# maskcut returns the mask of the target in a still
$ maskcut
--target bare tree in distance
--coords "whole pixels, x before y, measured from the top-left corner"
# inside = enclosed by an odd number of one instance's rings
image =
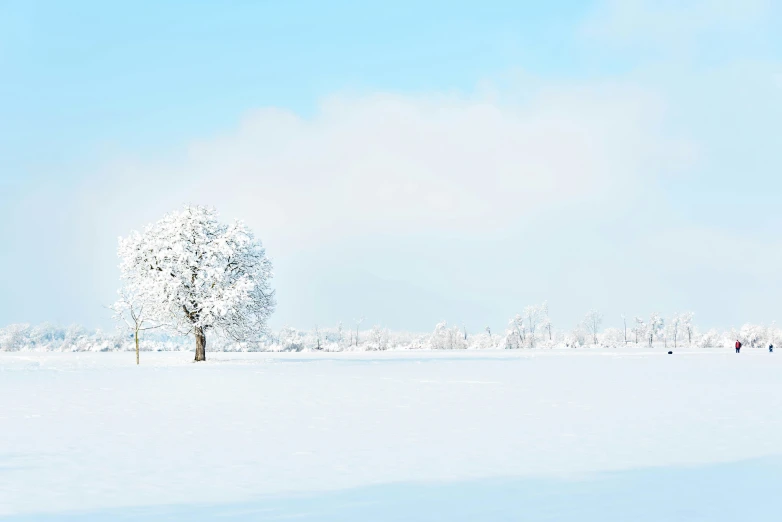
[[[342,344],[344,336],[344,332],[343,325],[341,321],[340,320],[337,324],[336,330],[337,336],[337,342],[339,347],[342,348]]]
[[[674,348],[678,348],[678,340],[681,324],[681,318],[679,314],[675,314],[672,318],[669,324],[668,332],[674,343]],[[667,342],[666,345],[667,348]]]
[[[595,309],[591,309],[586,315],[584,321],[584,325],[587,330],[592,336],[593,340],[593,344],[598,345],[597,334],[599,333],[603,318],[601,313]]]
[[[535,340],[536,330],[542,316],[542,307],[537,305],[531,305],[525,307],[523,316],[527,323],[530,343],[530,347],[535,347]]]
[[[110,308],[114,313],[114,318],[125,323],[127,329],[133,332],[135,345],[136,364],[140,365],[140,332],[160,328],[161,324],[152,322],[150,318],[144,313],[144,305],[136,302],[128,289],[122,289],[120,292],[120,298]]]
[[[548,332],[550,342],[552,339],[552,324],[551,320],[549,316],[549,308],[547,302],[545,302],[541,305],[542,319],[542,325],[544,330]]]
[[[635,344],[637,345],[639,341],[639,338],[644,338],[646,331],[646,326],[643,318],[636,316],[634,319],[635,324],[633,328],[633,332],[635,336]]]
[[[664,336],[664,321],[660,314],[655,312],[651,314],[650,320],[648,328],[647,335],[649,342],[649,347],[653,347],[653,341],[660,338],[660,337]]]
[[[359,332],[360,326],[363,322],[364,321],[364,317],[363,316],[358,319],[355,319],[356,330],[355,339],[355,346],[357,347],[359,343]]]
[[[686,312],[680,315],[680,320],[681,328],[687,338],[688,346],[691,346],[694,333],[694,328],[693,324],[694,312]]]
[[[628,341],[627,338],[627,322],[626,315],[622,314],[621,317],[623,321],[624,342],[626,346]]]
[[[523,348],[525,344],[526,340],[526,327],[524,319],[522,315],[516,313],[516,316],[509,321],[508,330],[509,333],[515,334],[518,340],[517,348]]]

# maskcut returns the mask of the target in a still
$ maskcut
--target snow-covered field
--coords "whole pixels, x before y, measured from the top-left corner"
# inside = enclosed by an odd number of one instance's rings
[[[141,367],[135,367],[133,353],[0,353],[0,516],[13,520],[361,520],[566,520],[571,521],[705,520],[779,520],[782,479],[782,355],[744,348],[740,355],[722,349],[679,352],[626,350],[538,350],[356,353],[210,353],[208,362],[194,364],[190,353],[142,353]]]

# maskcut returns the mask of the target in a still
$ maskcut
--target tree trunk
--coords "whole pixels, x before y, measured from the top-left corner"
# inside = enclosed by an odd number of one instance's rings
[[[203,327],[198,327],[195,331],[196,345],[195,362],[207,360],[205,354],[206,346],[206,338],[205,333]]]
[[[136,364],[139,365],[139,332],[137,328],[135,331],[135,346],[136,360]]]

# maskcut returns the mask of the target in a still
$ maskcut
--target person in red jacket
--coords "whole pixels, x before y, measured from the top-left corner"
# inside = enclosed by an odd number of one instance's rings
[[[738,340],[737,339],[735,345],[736,353],[740,353],[740,349],[742,345],[742,343]]]

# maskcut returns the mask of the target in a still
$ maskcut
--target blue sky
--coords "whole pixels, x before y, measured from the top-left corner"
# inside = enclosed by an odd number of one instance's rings
[[[0,2],[0,271],[0,323],[48,321],[110,327],[106,309],[117,287],[115,239],[186,202],[213,204],[228,218],[242,217],[259,233],[275,261],[279,308],[272,322],[307,328],[365,316],[367,323],[427,331],[439,320],[498,329],[523,306],[548,299],[557,326],[569,329],[589,308],[601,308],[609,325],[619,323],[619,315],[693,310],[704,327],[779,320],[781,210],[782,45],[780,7],[765,1],[632,2],[272,2]]]
[[[576,27],[585,6],[561,4],[557,7],[513,7],[514,2],[475,4],[460,2],[393,2],[331,2],[232,2],[230,8],[209,2],[149,2],[118,3],[92,2],[13,2],[5,8],[3,65],[17,81],[6,83],[4,97],[16,99],[7,107],[15,127],[8,138],[13,148],[28,149],[45,125],[56,138],[46,145],[65,156],[91,153],[97,142],[148,147],[162,139],[181,142],[231,127],[248,108],[271,105],[288,108],[300,114],[311,114],[321,96],[342,91],[373,91],[416,92],[432,90],[472,90],[478,80],[504,72],[510,66],[525,60],[539,69],[569,75],[579,60],[571,54],[577,46],[555,34]]]

